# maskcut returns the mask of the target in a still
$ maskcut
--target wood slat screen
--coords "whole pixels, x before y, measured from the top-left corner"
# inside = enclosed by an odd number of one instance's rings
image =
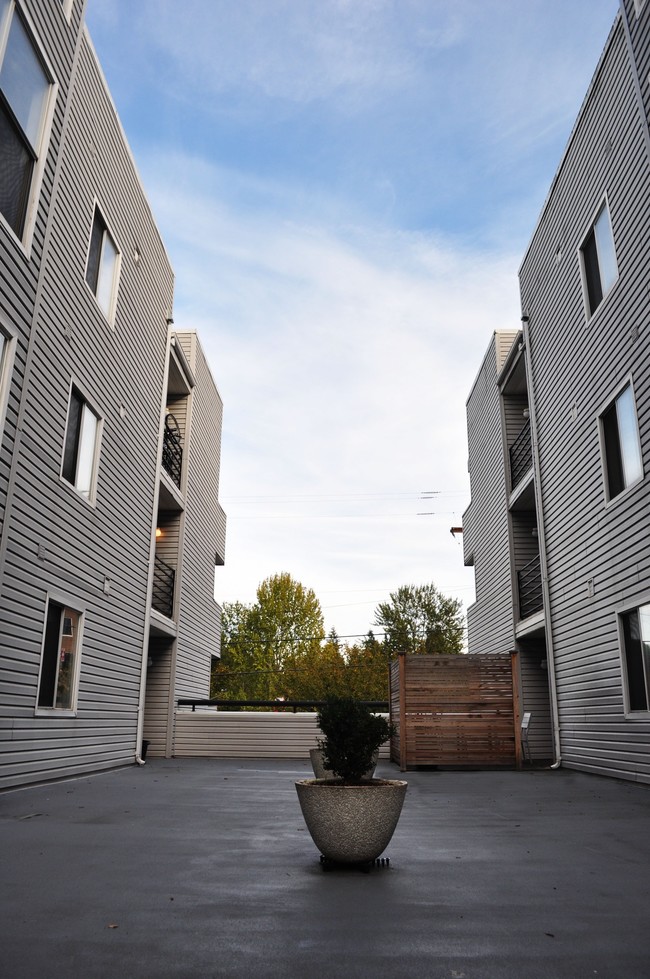
[[[419,766],[495,766],[514,767],[520,764],[519,711],[516,698],[517,684],[513,684],[513,671],[516,667],[516,658],[511,655],[466,655],[448,656],[403,654],[390,665],[390,696],[391,718],[398,731],[391,742],[391,760],[399,764],[402,771]]]

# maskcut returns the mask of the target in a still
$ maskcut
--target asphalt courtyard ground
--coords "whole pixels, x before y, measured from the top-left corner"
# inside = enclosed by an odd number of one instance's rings
[[[144,766],[0,794],[1,861],[0,974],[4,979],[165,979],[169,977],[333,977],[426,977],[430,979],[650,979],[650,787],[567,771],[489,772],[412,772],[401,821],[386,852],[391,866],[324,873],[302,819],[293,782],[310,775],[307,760],[151,760]],[[377,775],[399,777],[396,767],[383,761]]]

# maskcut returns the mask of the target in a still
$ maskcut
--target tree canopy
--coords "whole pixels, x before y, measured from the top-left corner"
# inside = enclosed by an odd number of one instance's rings
[[[315,593],[284,572],[265,579],[258,588],[256,602],[249,606],[237,602],[224,604],[222,624],[222,653],[220,661],[213,670],[212,683],[212,695],[238,699],[274,699],[288,696],[288,679],[303,659],[307,661],[315,656],[325,635],[322,611]]]
[[[315,593],[284,572],[265,579],[258,588],[255,602],[249,605],[238,602],[224,604],[222,614],[222,637],[221,660],[213,667],[211,693],[214,698],[234,700],[325,700],[329,697],[351,697],[358,700],[387,700],[389,696],[388,663],[398,652],[447,654],[462,652],[463,620],[460,602],[442,596],[433,585],[402,587],[376,608],[375,623],[385,628],[385,640],[378,639],[371,631],[357,643],[343,643],[333,630],[325,637],[322,609]]]
[[[401,586],[396,592],[391,593],[389,601],[378,605],[375,614],[375,625],[383,626],[385,630],[384,644],[390,656],[401,652],[415,654],[456,654],[462,651],[464,624],[460,600],[444,597],[432,583],[418,586],[414,585]]]

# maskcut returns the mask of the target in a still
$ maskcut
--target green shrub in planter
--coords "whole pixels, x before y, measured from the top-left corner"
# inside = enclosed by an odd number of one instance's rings
[[[371,768],[374,754],[393,734],[395,728],[383,717],[375,714],[366,706],[353,698],[330,697],[318,713],[318,723],[324,737],[317,742],[323,751],[325,767],[332,770],[335,776],[343,780],[347,784],[357,784],[362,782],[364,774]]]

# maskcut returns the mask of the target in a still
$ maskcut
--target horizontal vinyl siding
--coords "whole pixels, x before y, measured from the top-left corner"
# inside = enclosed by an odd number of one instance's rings
[[[466,555],[473,554],[475,574],[476,602],[467,610],[469,653],[504,653],[513,647],[512,595],[509,556],[507,507],[501,413],[497,383],[496,342],[493,338],[467,404],[469,462],[472,502],[464,516],[464,546]]]
[[[172,666],[172,651],[170,642],[151,638],[149,645],[149,656],[150,664],[147,669],[145,718],[143,732],[143,738],[149,741],[148,755],[160,757],[164,757],[166,752],[170,707],[169,703]]]
[[[37,207],[32,247],[29,257],[25,254],[7,229],[0,223],[0,325],[5,321],[18,338],[5,425],[0,431],[0,541],[7,512],[7,493],[12,453],[16,440],[19,408],[26,366],[29,338],[31,330],[45,235],[61,138],[78,28],[78,24],[68,25],[56,3],[28,2],[23,5],[33,27],[37,46],[44,54],[52,69],[58,90],[49,137],[43,149],[46,159]]]
[[[522,641],[519,659],[519,665],[523,690],[521,707],[522,713],[530,712],[531,716],[528,734],[528,744],[532,761],[550,760],[554,756],[552,735],[548,671],[542,664],[546,662],[546,647],[543,639]]]
[[[168,397],[166,407],[173,416],[178,425],[179,431],[181,438],[183,451],[185,455],[187,416],[188,397],[184,396],[178,398]]]
[[[516,511],[511,516],[512,541],[516,571],[520,571],[539,554],[538,538],[533,532],[537,526],[537,517],[535,511]]]
[[[646,2],[640,14],[636,15],[634,5],[634,0],[623,0],[629,23],[631,40],[637,65],[638,74],[646,118],[650,120],[650,87],[647,80],[650,75],[650,31],[648,27],[650,20],[650,8]]]
[[[519,330],[512,331],[498,331],[494,334],[496,369],[498,375],[500,373],[505,363],[512,348],[513,344],[519,335]]]
[[[317,724],[317,715],[313,713],[269,713],[177,710],[175,718],[175,757],[272,758],[294,758],[307,757],[310,749],[317,747],[317,739],[322,736]],[[380,758],[389,758],[389,747],[387,743],[380,748]]]
[[[647,271],[650,266],[650,243],[647,233],[650,211],[650,178],[642,125],[639,118],[621,21],[617,23],[521,270],[522,304],[530,313],[529,332],[540,464],[540,474],[563,763],[571,767],[645,780],[650,777],[650,719],[625,717],[616,606],[641,601],[650,583],[650,536],[647,529],[650,498],[650,350],[646,325],[650,314]],[[630,373],[634,381],[645,475],[644,481],[609,506],[605,504],[597,415]],[[608,196],[620,278],[590,321],[586,322],[577,252],[606,192]],[[588,581],[595,583],[593,597],[588,592]]]
[[[30,372],[25,384],[25,411],[7,543],[0,613],[0,652],[3,674],[3,694],[0,721],[7,724],[0,748],[1,784],[14,784],[99,769],[134,761],[140,680],[146,618],[151,532],[167,336],[166,310],[172,307],[173,275],[90,46],[84,38],[53,212],[51,237],[35,321],[36,338]],[[69,597],[70,605],[85,608],[76,717],[34,716],[47,595],[52,590]],[[60,478],[70,383],[76,383],[103,420],[95,505],[91,506]],[[115,322],[110,327],[85,282],[85,267],[95,196],[122,255]],[[136,264],[132,257],[136,243],[143,257]]]
[[[180,536],[180,514],[161,511],[159,514],[158,526],[162,533],[160,538],[156,542],[155,552],[157,557],[163,561],[169,566],[175,569],[177,568],[177,560]]]
[[[197,381],[189,397],[190,413],[186,442],[187,460],[182,569],[175,693],[176,697],[205,697],[209,695],[211,659],[219,653],[220,633],[220,609],[214,598],[215,560],[218,554],[222,559],[224,548],[224,519],[218,500],[222,419],[222,404],[204,355],[195,333],[178,333],[178,339]]]

